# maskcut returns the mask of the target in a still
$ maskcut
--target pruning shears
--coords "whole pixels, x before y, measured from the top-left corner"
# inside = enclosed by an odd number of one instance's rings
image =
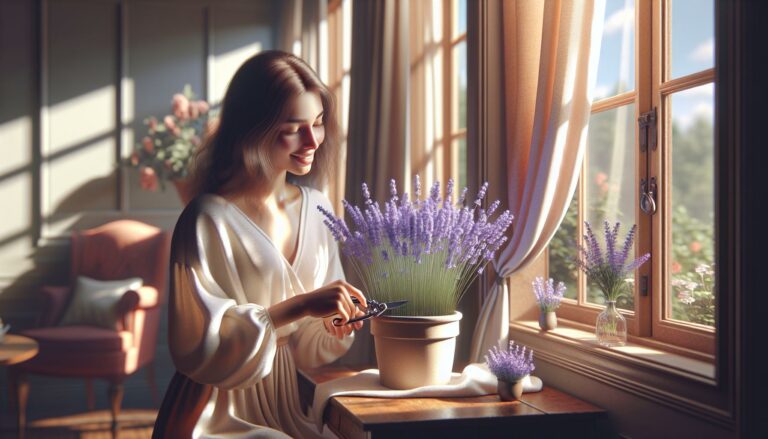
[[[386,310],[400,307],[408,303],[408,300],[403,300],[391,302],[379,302],[371,299],[367,300],[367,308],[361,307],[360,301],[355,296],[351,297],[354,304],[363,311],[365,312],[365,315],[348,320],[344,325],[341,318],[333,318],[333,325],[338,327],[353,323],[360,321],[364,321],[382,315]]]

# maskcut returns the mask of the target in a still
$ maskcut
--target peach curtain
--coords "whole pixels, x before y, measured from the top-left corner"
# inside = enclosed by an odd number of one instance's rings
[[[515,216],[510,242],[493,263],[499,279],[503,280],[535,259],[546,247],[562,221],[576,185],[585,148],[593,87],[595,82],[605,4],[604,0],[509,0],[502,3],[505,84],[504,82],[508,207]],[[486,296],[475,329],[471,352],[472,361],[480,361],[491,346],[507,342],[509,330],[509,293],[506,282],[496,281]]]

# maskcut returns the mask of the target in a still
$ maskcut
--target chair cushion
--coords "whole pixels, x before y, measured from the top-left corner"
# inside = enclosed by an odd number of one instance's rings
[[[39,351],[58,351],[71,352],[72,354],[88,352],[94,352],[103,353],[109,351],[126,351],[133,346],[133,335],[128,331],[118,331],[92,327],[93,326],[64,326],[60,327],[47,327],[24,330],[23,335],[32,338],[38,342]]]
[[[86,325],[115,330],[119,329],[116,306],[126,291],[139,289],[143,284],[142,279],[137,277],[119,280],[103,281],[93,279],[83,276],[78,276],[73,296],[59,324],[60,326],[79,325]]]
[[[118,377],[134,372],[138,365],[138,350],[134,345],[133,335],[127,331],[117,331],[87,326],[68,326],[64,327],[49,327],[23,330],[21,334],[34,339],[40,344],[38,354],[29,360],[14,366],[31,373],[68,377]]]

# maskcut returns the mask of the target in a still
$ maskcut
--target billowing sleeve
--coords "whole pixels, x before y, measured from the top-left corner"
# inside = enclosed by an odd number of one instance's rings
[[[170,351],[176,368],[194,381],[226,389],[236,389],[253,385],[271,372],[277,341],[276,331],[265,306],[247,302],[238,272],[239,258],[235,240],[223,217],[225,213],[200,208],[200,200],[195,200],[196,206],[190,205],[181,216],[174,231],[171,260],[172,267],[169,312],[169,341]]]
[[[292,334],[291,343],[294,358],[297,366],[303,368],[312,368],[331,363],[346,353],[350,348],[354,340],[354,332],[341,340],[327,333],[323,325],[322,319],[308,317],[299,321],[298,329]],[[331,234],[322,223],[322,218],[317,218],[315,223],[322,226],[321,231],[316,234],[318,242],[316,246],[316,258],[320,260],[327,260],[327,266],[320,286],[339,280],[345,280],[345,276],[340,259],[338,246]],[[332,206],[325,196],[318,192],[313,192],[320,204],[325,208],[332,212]]]

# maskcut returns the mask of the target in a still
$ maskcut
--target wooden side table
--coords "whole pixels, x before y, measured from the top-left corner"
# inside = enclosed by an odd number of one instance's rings
[[[38,351],[38,343],[31,338],[19,335],[6,334],[2,341],[0,341],[0,366],[13,365],[27,360],[35,356]]]
[[[612,437],[606,411],[553,388],[545,387],[541,392],[524,394],[521,401],[503,402],[495,395],[459,398],[379,398],[352,396],[332,397],[324,413],[325,426],[343,439],[416,438],[508,438],[512,437],[559,438],[565,437],[594,438]],[[300,392],[303,400],[314,395],[314,385],[329,379],[352,375],[353,371],[341,369],[333,370],[322,368],[299,372]]]

